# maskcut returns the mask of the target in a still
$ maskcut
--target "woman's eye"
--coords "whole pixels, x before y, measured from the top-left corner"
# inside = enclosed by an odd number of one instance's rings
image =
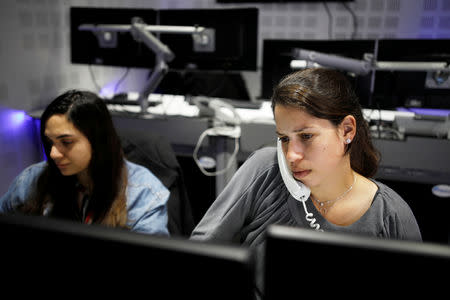
[[[65,140],[60,141],[62,142],[62,144],[67,146],[68,145],[72,144],[73,142],[74,141]]]
[[[310,140],[313,136],[313,134],[309,134],[303,133],[305,134],[301,134],[301,138],[306,141],[306,140]]]
[[[287,137],[278,137],[278,139],[279,139],[281,143],[285,143],[289,141],[289,138]]]

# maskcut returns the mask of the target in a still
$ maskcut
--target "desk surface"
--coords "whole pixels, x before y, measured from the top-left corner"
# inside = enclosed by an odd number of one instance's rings
[[[147,110],[147,117],[151,117],[157,115],[170,116],[199,117],[199,110],[197,106],[189,104],[185,97],[181,95],[174,95],[152,94],[149,97],[149,103],[154,103]],[[260,101],[260,107],[256,109],[240,108],[235,109],[243,123],[274,124],[273,114],[270,101]],[[368,120],[379,120],[393,122],[396,116],[406,116],[413,117],[416,113],[402,109],[397,111],[391,110],[363,109],[363,115]],[[116,112],[122,112],[136,114],[140,113],[141,109],[137,104],[135,100],[129,100],[130,105],[108,105],[110,110]],[[199,98],[207,99],[205,97],[191,97],[192,99]],[[209,100],[218,99],[220,100],[220,98],[208,98]]]

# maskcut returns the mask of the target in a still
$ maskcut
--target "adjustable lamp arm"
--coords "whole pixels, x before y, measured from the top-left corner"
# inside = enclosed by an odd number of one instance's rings
[[[294,57],[299,60],[303,60],[317,63],[317,64],[328,67],[332,67],[354,73],[360,75],[364,75],[368,74],[371,70],[371,65],[370,61],[360,60],[334,55],[298,48],[294,50]]]
[[[155,53],[157,57],[159,57],[166,62],[169,62],[173,60],[175,56],[171,50],[150,32],[146,28],[146,24],[142,22],[142,20],[138,18],[133,18],[131,27],[130,31],[133,37],[137,41],[142,42]]]
[[[385,61],[376,61],[369,57],[368,57],[363,60],[356,59],[313,51],[300,48],[295,48],[293,52],[295,60],[291,61],[291,68],[305,67],[305,64],[300,63],[299,60],[316,63],[322,66],[331,67],[353,73],[359,75],[365,75],[372,71],[446,71],[450,71],[449,63],[443,62],[407,62]]]
[[[154,91],[168,71],[168,67],[167,63],[173,60],[175,56],[168,46],[163,43],[150,32],[185,34],[191,34],[194,38],[194,43],[200,44],[199,48],[204,47],[205,51],[211,51],[208,45],[214,42],[214,32],[204,27],[194,26],[150,26],[144,23],[142,19],[138,17],[133,17],[131,25],[113,24],[101,24],[97,25],[91,24],[82,24],[77,28],[81,31],[92,31],[97,37],[101,46],[110,47],[115,47],[117,44],[109,45],[101,40],[106,38],[110,40],[116,41],[115,34],[118,32],[130,32],[135,40],[143,43],[156,54],[156,64],[148,83],[140,94],[139,102],[141,107],[141,112],[144,113],[147,111],[148,103],[148,95]]]
[[[168,71],[168,67],[167,63],[173,60],[175,56],[171,50],[151,33],[145,29],[146,25],[142,20],[138,18],[133,18],[132,25],[130,30],[132,35],[136,41],[141,41],[156,54],[156,65],[147,84],[144,89],[140,94],[138,101],[141,107],[141,113],[146,113],[148,106],[148,97],[157,87]]]

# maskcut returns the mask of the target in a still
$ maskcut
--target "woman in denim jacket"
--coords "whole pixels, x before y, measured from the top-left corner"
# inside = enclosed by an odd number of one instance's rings
[[[95,223],[113,227],[121,227],[140,232],[151,234],[168,235],[167,222],[167,203],[169,192],[164,186],[148,169],[125,160],[120,142],[108,110],[102,99],[90,92],[72,90],[61,95],[51,102],[42,115],[40,135],[48,160],[29,166],[14,180],[6,194],[0,200],[0,213],[13,213],[18,212],[29,215],[41,215],[78,221],[87,224]]]

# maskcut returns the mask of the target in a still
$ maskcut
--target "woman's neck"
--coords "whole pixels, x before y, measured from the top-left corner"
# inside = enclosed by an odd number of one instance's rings
[[[311,188],[311,192],[315,199],[321,202],[332,201],[338,198],[348,191],[349,188],[351,188],[355,181],[357,174],[351,168],[349,163],[348,166],[339,169],[339,171],[334,174],[330,176],[317,186]]]

